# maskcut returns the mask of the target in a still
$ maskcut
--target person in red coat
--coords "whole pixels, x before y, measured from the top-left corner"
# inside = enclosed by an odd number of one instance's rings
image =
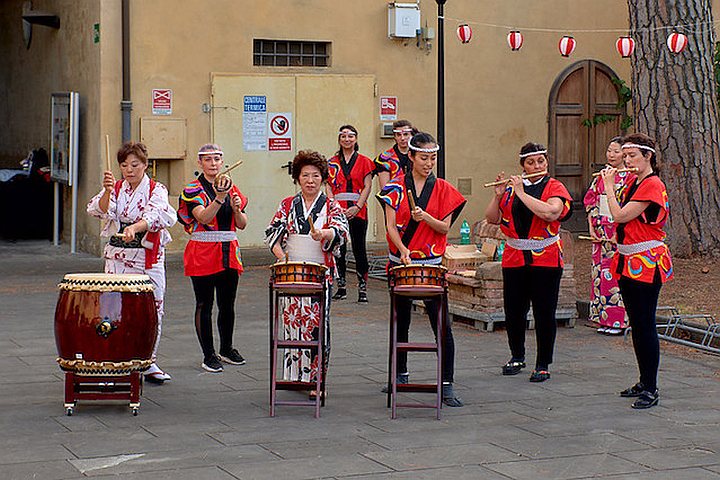
[[[328,178],[327,182],[330,196],[336,200],[344,210],[349,223],[350,235],[358,280],[358,303],[368,303],[367,284],[369,267],[366,248],[366,237],[368,225],[368,218],[367,201],[372,185],[372,175],[375,167],[372,160],[368,157],[359,153],[359,146],[357,141],[358,131],[353,125],[344,125],[339,128],[338,137],[339,149],[337,153],[328,160]],[[338,275],[338,287],[333,299],[338,300],[347,298],[346,279],[346,263],[347,245],[343,243],[340,249],[340,254],[337,258]]]
[[[235,317],[234,307],[239,276],[243,270],[235,229],[244,229],[247,224],[247,216],[244,211],[248,200],[226,175],[218,179],[223,163],[223,152],[217,144],[205,144],[198,151],[198,163],[203,173],[185,187],[179,199],[178,218],[190,235],[184,254],[185,275],[191,278],[196,300],[196,309],[194,319],[197,334],[203,353],[202,368],[215,374],[223,371],[221,360],[228,364],[241,365],[246,361],[233,346],[233,337]],[[218,327],[220,339],[219,358],[215,351],[213,340],[212,315],[213,302],[216,295],[218,306]]]
[[[429,133],[419,132],[409,141],[411,170],[406,175],[400,174],[386,184],[377,197],[384,209],[389,251],[389,268],[400,265],[415,264],[440,265],[447,246],[447,232],[466,204],[466,200],[453,185],[442,179],[437,179],[433,173],[439,147],[434,138]],[[454,376],[454,342],[451,325],[447,323],[442,350],[442,398],[445,405],[453,407],[463,407],[463,401],[455,395],[453,386]],[[395,304],[397,319],[397,342],[408,342],[412,302],[407,297],[397,297]],[[397,367],[398,371],[397,382],[405,385],[410,381],[407,366],[407,352],[400,351],[398,355]],[[440,300],[433,298],[424,302],[434,333],[436,337],[438,307]],[[411,210],[408,197],[413,196],[415,208]]]
[[[634,397],[633,409],[646,409],[658,404],[657,377],[660,353],[655,318],[658,299],[662,285],[673,277],[673,266],[669,250],[665,242],[666,235],[663,228],[669,217],[669,205],[666,187],[658,175],[659,170],[654,140],[647,135],[636,133],[624,137],[622,148],[625,165],[630,168],[638,168],[637,174],[621,204],[612,195],[608,196],[608,206],[614,220],[617,224],[617,252],[613,259],[612,272],[618,283],[629,319],[634,347],[640,374],[640,381],[619,394],[623,397]],[[617,171],[616,167],[608,166],[601,173],[606,191],[612,188]]]
[[[555,317],[563,268],[562,245],[559,234],[560,222],[566,220],[571,214],[571,196],[563,184],[547,174],[548,166],[547,150],[542,144],[528,143],[521,148],[519,157],[524,176],[512,175],[507,182],[495,187],[495,193],[485,212],[487,223],[498,224],[507,238],[502,258],[504,311],[511,358],[502,368],[503,375],[517,375],[525,366],[525,333],[528,313],[532,302],[537,346],[537,353],[535,369],[530,377],[530,382],[542,382],[550,379],[549,366],[552,362],[557,326]],[[497,176],[497,181],[504,180],[504,171]],[[522,178],[529,175],[535,175],[530,178]]]

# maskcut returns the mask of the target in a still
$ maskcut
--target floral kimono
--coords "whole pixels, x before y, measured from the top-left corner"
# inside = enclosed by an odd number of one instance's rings
[[[326,277],[327,292],[326,297],[324,325],[326,347],[324,352],[323,379],[327,370],[330,348],[330,289],[335,269],[334,255],[339,254],[340,246],[346,242],[349,230],[348,224],[342,208],[337,201],[329,199],[324,193],[320,193],[309,209],[305,208],[301,193],[281,201],[276,213],[265,232],[265,242],[271,250],[279,241],[283,251],[288,252],[290,261],[312,261],[323,264],[329,268]],[[279,308],[282,313],[284,340],[312,340],[317,338],[320,319],[320,306],[317,300],[306,297],[282,297]],[[313,382],[317,374],[317,356],[313,356],[310,350],[292,350],[286,349],[284,355],[284,380]],[[317,229],[331,228],[334,232],[334,238],[330,241],[323,241],[316,253],[305,254],[302,249],[292,253],[292,245],[296,239],[301,239],[306,244],[313,245],[308,239],[310,232],[309,216]]]
[[[87,205],[87,213],[103,220],[101,237],[111,237],[104,249],[105,273],[122,274],[145,274],[149,276],[154,286],[154,294],[158,318],[158,333],[153,355],[155,359],[160,337],[162,320],[164,312],[164,295],[166,287],[165,268],[165,247],[172,239],[167,229],[176,224],[176,211],[168,204],[168,191],[164,185],[145,176],[134,191],[126,180],[118,181],[110,195],[108,210],[105,214],[98,208],[103,191],[94,196]],[[123,231],[125,227],[144,219],[148,225],[148,231],[136,235],[136,240],[127,244],[113,234]]]
[[[606,328],[625,329],[628,325],[622,298],[620,294],[617,279],[613,278],[611,267],[617,248],[615,243],[610,241],[593,242],[592,249],[591,295],[589,319]],[[596,234],[602,238],[610,240],[615,236],[617,226],[610,215],[605,196],[604,183],[601,178],[597,177],[593,181],[584,198],[584,205]],[[618,203],[622,204],[623,200],[627,193],[629,185],[633,183],[635,175],[627,172],[617,173],[615,179],[615,193]]]

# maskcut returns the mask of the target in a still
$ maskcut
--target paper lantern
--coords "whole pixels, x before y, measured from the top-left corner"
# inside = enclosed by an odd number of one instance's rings
[[[576,46],[576,42],[572,36],[563,36],[559,42],[558,48],[560,52],[563,57],[569,57],[574,51]]]
[[[464,44],[469,43],[472,37],[472,30],[470,26],[466,24],[463,24],[457,27],[457,35],[460,40]]]
[[[618,52],[622,58],[629,58],[633,53],[635,48],[635,44],[634,40],[630,37],[619,37],[616,43],[616,48]]]
[[[518,31],[511,31],[507,36],[507,41],[512,51],[518,51],[522,46],[523,42],[523,38],[522,34]]]
[[[668,36],[667,43],[668,48],[674,53],[677,54],[683,51],[687,45],[688,39],[686,35],[676,32],[674,32]]]

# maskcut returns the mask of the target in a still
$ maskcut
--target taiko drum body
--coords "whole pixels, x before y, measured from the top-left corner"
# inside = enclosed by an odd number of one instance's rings
[[[152,284],[148,275],[120,274],[67,274],[59,285],[60,292],[55,314],[55,337],[59,357],[58,362],[63,369],[86,375],[122,375],[147,369],[152,362],[151,358],[157,335],[158,321]]]

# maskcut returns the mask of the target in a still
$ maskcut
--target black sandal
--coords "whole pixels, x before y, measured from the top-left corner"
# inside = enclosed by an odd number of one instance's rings
[[[632,409],[645,409],[650,408],[658,404],[659,398],[658,389],[653,392],[647,391],[643,391],[638,397],[632,405]]]
[[[550,379],[550,372],[546,370],[534,370],[529,379],[530,382],[536,383],[543,382],[549,379]]]
[[[620,392],[619,396],[626,398],[632,398],[639,397],[645,390],[644,386],[640,381],[634,385]]]
[[[512,359],[506,363],[502,368],[502,375],[516,375],[520,373],[522,369],[526,367],[525,361],[521,360],[514,360]]]

